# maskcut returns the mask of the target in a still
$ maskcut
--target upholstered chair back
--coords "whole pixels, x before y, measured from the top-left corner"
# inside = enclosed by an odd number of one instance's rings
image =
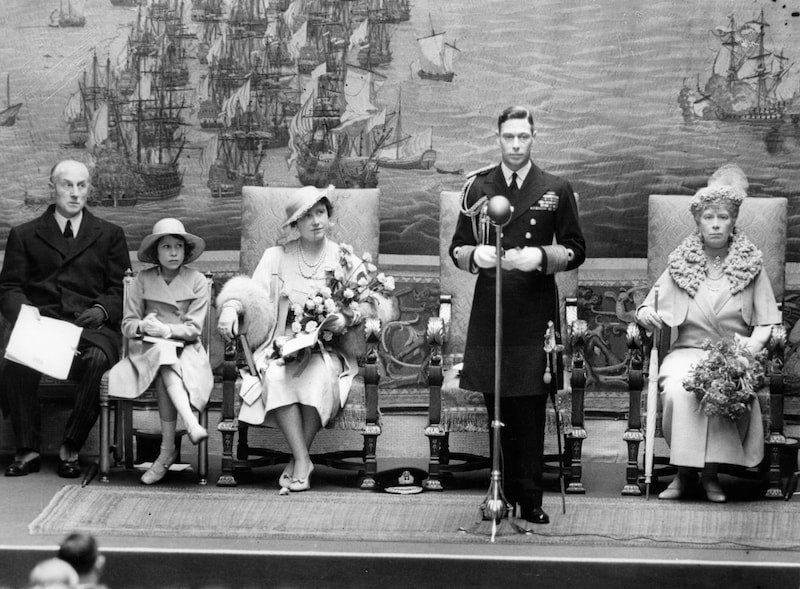
[[[782,300],[784,291],[786,240],[787,232],[787,199],[782,197],[761,198],[749,197],[742,202],[736,224],[737,230],[742,232],[762,251],[764,266],[769,277],[777,300]],[[689,208],[691,196],[683,195],[650,195],[649,200],[648,225],[648,284],[652,285],[667,267],[669,254],[688,236],[697,231],[697,226]]]
[[[250,276],[267,248],[290,241],[298,236],[296,229],[282,227],[286,217],[285,205],[288,199],[298,188],[294,187],[265,187],[245,186],[242,190],[242,206],[240,272]],[[329,234],[330,238],[337,243],[346,243],[352,246],[357,256],[369,251],[377,263],[379,240],[379,189],[336,189],[332,199],[333,211],[333,225]]]

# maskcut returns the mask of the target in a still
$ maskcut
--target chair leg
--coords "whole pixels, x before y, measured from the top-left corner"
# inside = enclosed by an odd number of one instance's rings
[[[371,424],[367,423],[362,433],[363,437],[363,450],[364,474],[360,482],[360,489],[365,490],[373,490],[378,486],[375,477],[377,473],[377,461],[376,457],[377,439],[381,432],[381,427],[376,424]]]
[[[567,435],[565,439],[566,444],[569,448],[570,460],[569,458],[568,477],[568,485],[566,488],[566,493],[573,494],[585,494],[586,491],[582,481],[582,446],[584,438],[579,436]]]
[[[784,499],[783,494],[781,476],[781,450],[784,444],[766,443],[766,449],[769,458],[768,487],[766,494],[766,498],[771,499]]]
[[[100,446],[99,471],[100,481],[104,483],[109,483],[110,457],[110,415],[107,379],[109,379],[105,374],[100,389]]]
[[[117,410],[121,412],[123,425],[121,433],[122,438],[123,456],[124,463],[126,470],[132,470],[134,465],[134,457],[133,444],[134,440],[133,419],[133,404],[129,401],[118,401],[117,406]]]
[[[208,481],[208,437],[199,443],[197,450],[198,454],[197,458],[198,462],[198,469],[199,479],[198,484],[202,485],[206,485]],[[201,426],[207,430],[208,428],[208,409],[206,408],[199,413],[199,422]]]
[[[424,482],[423,486],[425,490],[438,491],[443,491],[443,486],[441,480],[442,451],[448,434],[438,423],[434,425],[429,425],[425,430],[425,435],[429,438],[430,454],[428,472],[428,477]]]
[[[622,491],[622,495],[635,496],[641,496],[642,492],[638,483],[639,475],[639,470],[638,457],[640,444],[643,440],[643,435],[641,431],[627,430],[623,438],[626,442],[628,451],[628,461],[626,471],[626,483]]]

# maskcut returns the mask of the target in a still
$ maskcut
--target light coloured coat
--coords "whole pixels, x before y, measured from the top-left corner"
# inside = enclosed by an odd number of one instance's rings
[[[129,340],[128,355],[111,370],[109,381],[109,390],[114,397],[135,398],[141,395],[155,379],[162,364],[163,344],[155,344],[142,341],[139,327],[145,316],[155,312],[158,319],[169,326],[172,332],[171,339],[179,340],[184,343],[177,362],[170,367],[180,375],[189,395],[191,404],[200,411],[207,404],[213,385],[213,376],[207,353],[201,342],[202,330],[209,307],[209,291],[206,278],[199,272],[183,266],[178,275],[168,284],[161,276],[157,266],[141,271],[133,282],[128,293],[122,324],[122,335]]]

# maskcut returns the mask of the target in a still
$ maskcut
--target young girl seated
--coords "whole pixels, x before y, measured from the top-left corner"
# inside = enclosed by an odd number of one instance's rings
[[[199,422],[192,409],[202,410],[208,402],[213,383],[213,377],[207,354],[200,340],[202,328],[210,303],[206,277],[185,265],[197,259],[205,248],[204,240],[185,231],[183,224],[178,219],[166,218],[155,223],[152,234],[142,240],[138,253],[138,260],[156,265],[138,273],[127,296],[122,324],[122,335],[129,340],[128,355],[111,369],[108,385],[114,397],[133,398],[140,396],[156,379],[162,438],[159,456],[140,479],[145,484],[153,484],[161,480],[177,458],[175,443],[177,415],[184,421],[190,441],[195,445],[209,436]]]

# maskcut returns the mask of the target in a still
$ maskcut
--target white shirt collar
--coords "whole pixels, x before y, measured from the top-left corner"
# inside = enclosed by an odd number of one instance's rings
[[[78,214],[73,217],[68,219],[62,215],[57,211],[54,211],[54,216],[62,235],[65,229],[67,220],[71,222],[72,231],[74,236],[77,237],[80,226],[82,221],[83,215],[83,209]]]
[[[527,175],[532,167],[532,162],[529,160],[523,167],[516,171],[517,177],[517,188],[521,187]],[[510,186],[512,174],[515,172],[507,167],[505,163],[501,163],[501,169],[503,173],[506,185]]]

